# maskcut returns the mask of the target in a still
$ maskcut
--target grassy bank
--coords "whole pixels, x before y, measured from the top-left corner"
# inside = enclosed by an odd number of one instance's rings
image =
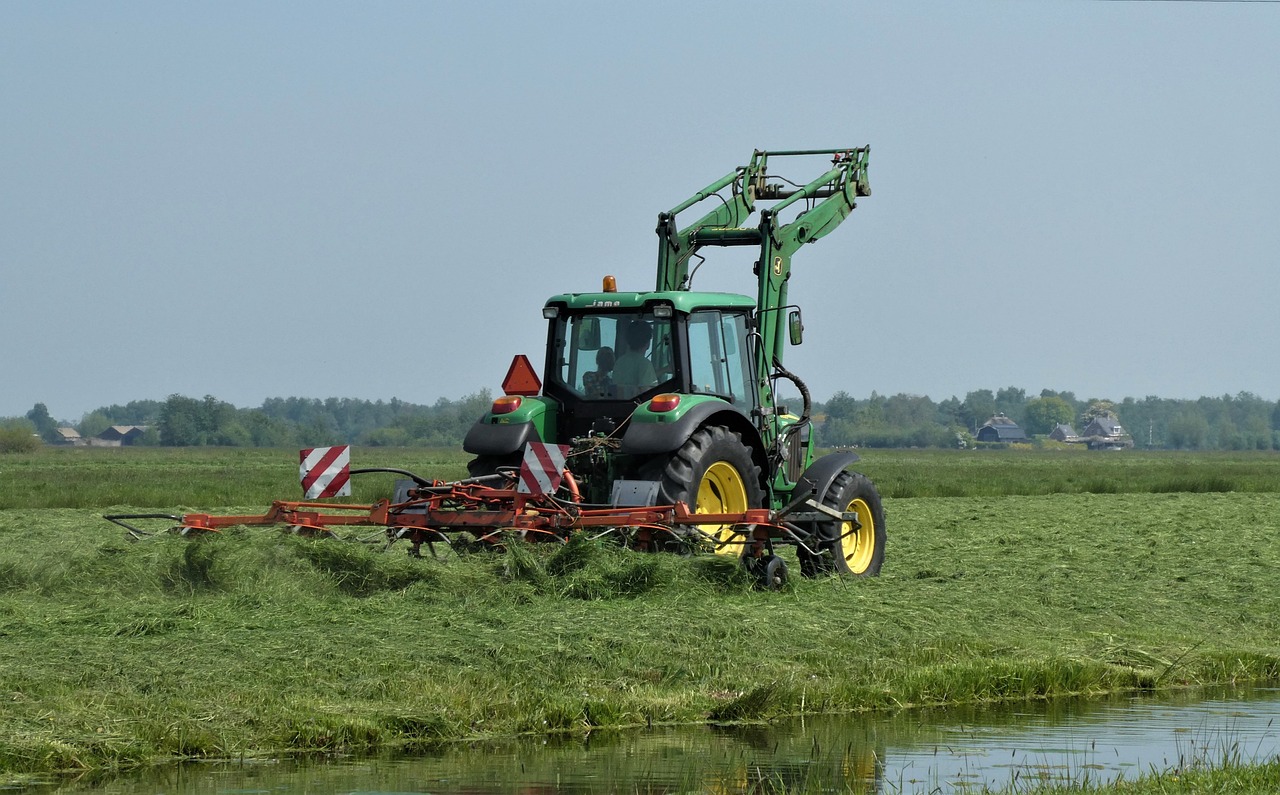
[[[166,759],[313,750],[411,749],[455,737],[684,721],[765,719],[781,714],[1024,698],[1280,676],[1280,593],[1273,587],[1280,560],[1280,494],[1134,493],[887,500],[891,537],[884,577],[863,581],[799,581],[781,593],[757,592],[731,561],[633,553],[595,543],[418,561],[358,544],[300,539],[268,529],[240,530],[194,542],[168,536],[131,544],[95,510],[20,508],[0,514],[0,771],[125,767]]]

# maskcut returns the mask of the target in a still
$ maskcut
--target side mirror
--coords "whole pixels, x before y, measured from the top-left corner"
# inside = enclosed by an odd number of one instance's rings
[[[601,344],[601,338],[599,318],[593,317],[587,317],[582,319],[578,332],[578,348],[581,350],[591,351],[598,350]]]
[[[803,326],[800,311],[797,309],[790,312],[788,318],[789,337],[791,345],[800,345],[803,340]]]

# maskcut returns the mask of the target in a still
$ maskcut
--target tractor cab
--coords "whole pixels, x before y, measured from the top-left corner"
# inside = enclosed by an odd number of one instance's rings
[[[543,311],[549,322],[544,394],[559,405],[561,441],[592,434],[609,433],[660,395],[714,396],[748,417],[758,403],[752,337],[754,302],[747,297],[715,293],[667,292],[631,293],[604,292],[555,296],[548,301]]]

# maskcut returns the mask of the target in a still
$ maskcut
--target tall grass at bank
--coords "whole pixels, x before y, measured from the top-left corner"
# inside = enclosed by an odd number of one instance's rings
[[[1184,793],[1199,795],[1272,795],[1280,791],[1280,759],[1254,763],[1240,763],[1227,759],[1225,764],[1148,772],[1134,778],[1103,784],[1087,783],[1039,786],[1024,784],[1011,784],[1004,792],[1020,795],[1055,795],[1061,793],[1096,793],[1100,795],[1180,795]]]
[[[707,556],[643,555],[594,541],[424,560],[352,542],[302,539],[259,527],[191,540],[171,536],[130,543],[92,509],[0,510],[0,771],[127,767],[164,759],[422,747],[452,738],[679,722],[764,720],[784,714],[979,702],[1280,677],[1279,494],[1119,494],[888,500],[890,539],[884,576],[868,580],[798,580],[780,592],[756,592],[734,561]]]

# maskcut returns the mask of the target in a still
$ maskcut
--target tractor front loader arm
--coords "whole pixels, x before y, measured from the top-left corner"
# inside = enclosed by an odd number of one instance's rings
[[[670,210],[659,214],[656,232],[660,238],[658,259],[656,291],[674,291],[688,289],[688,263],[700,244],[694,240],[699,230],[710,228],[732,228],[741,226],[752,213],[754,208],[751,191],[756,183],[756,174],[750,166],[736,169]],[[721,204],[698,221],[683,229],[676,228],[676,215],[711,196],[719,197]],[[728,198],[720,196],[719,191],[731,186],[731,192]]]
[[[757,154],[778,156],[821,154],[833,154],[833,166],[827,172],[797,189],[779,189],[777,184],[761,185],[755,192],[758,197],[780,199],[778,203],[760,211],[760,258],[758,262],[758,288],[757,305],[760,313],[763,350],[770,354],[761,365],[767,368],[782,363],[785,346],[781,332],[783,308],[787,306],[787,285],[791,272],[791,258],[802,245],[814,242],[832,232],[856,208],[856,198],[871,195],[867,172],[869,146],[848,150],[789,151]],[[783,212],[802,200],[812,202],[810,206],[788,223],[779,221]]]

